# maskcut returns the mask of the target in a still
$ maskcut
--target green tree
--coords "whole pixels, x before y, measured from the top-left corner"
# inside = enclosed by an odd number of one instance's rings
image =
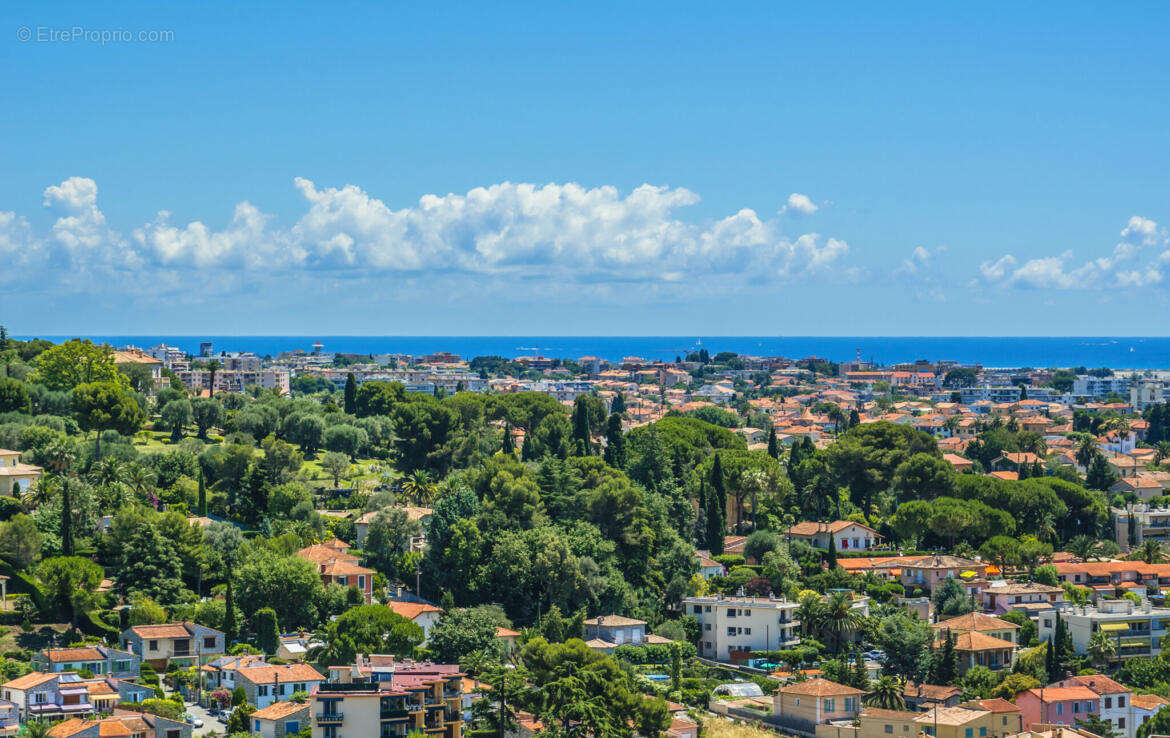
[[[13,378],[5,377],[0,379],[0,413],[15,412],[20,412],[24,413],[30,411],[30,396],[27,385],[23,382]]]
[[[41,581],[48,600],[54,604],[61,613],[68,612],[74,625],[78,624],[80,614],[92,606],[94,594],[103,577],[103,571],[97,564],[83,557],[71,556],[45,559],[36,569],[37,578]]]
[[[320,659],[323,663],[338,664],[352,663],[357,654],[380,653],[407,656],[423,641],[423,628],[382,605],[362,605],[348,610],[326,626],[322,635],[326,645]]]
[[[348,455],[341,453],[331,451],[324,454],[321,459],[321,468],[333,478],[333,483],[335,488],[339,487],[341,478],[348,472],[351,465]]]
[[[68,391],[87,383],[113,383],[123,390],[128,389],[128,381],[125,375],[119,372],[114,362],[112,350],[107,346],[98,346],[88,339],[72,339],[47,349],[36,358],[34,371],[29,378],[32,383],[41,384],[52,390]]]
[[[79,426],[85,431],[95,431],[95,458],[101,458],[100,436],[104,430],[115,430],[124,435],[133,435],[146,417],[141,407],[125,389],[123,385],[112,381],[83,383],[75,386],[71,395],[72,409]]]
[[[608,416],[606,431],[606,446],[604,454],[604,459],[607,464],[618,469],[626,468],[626,454],[625,439],[622,427],[622,418],[619,413],[613,412]]]
[[[269,607],[258,609],[253,617],[258,647],[266,654],[274,654],[279,646],[279,629],[275,610]]]
[[[434,655],[435,660],[441,663],[460,663],[466,657],[474,653],[480,659],[497,660],[503,656],[503,643],[496,635],[499,624],[499,619],[488,612],[475,609],[445,612],[431,630],[428,636],[427,647]]]
[[[893,676],[883,675],[872,685],[872,689],[865,699],[866,704],[883,709],[894,710],[905,710],[906,706],[903,694],[904,684]]]
[[[223,407],[220,402],[210,398],[197,398],[191,402],[192,417],[197,429],[197,436],[202,440],[207,441],[207,431],[223,422],[224,416]]]
[[[314,563],[300,557],[278,555],[271,551],[255,550],[248,553],[235,571],[235,580],[239,605],[246,617],[265,606],[275,609],[280,624],[289,629],[312,627],[317,624],[319,616],[318,604],[324,596],[324,587]]]
[[[348,415],[357,415],[357,385],[355,376],[353,372],[348,372],[344,389],[344,412]]]
[[[214,359],[205,364],[205,369],[209,375],[209,397],[214,397],[216,385],[216,375],[222,368],[222,363]]]
[[[35,564],[40,557],[42,546],[42,536],[33,519],[22,513],[18,513],[8,521],[0,524],[0,556],[19,569],[26,569]]]
[[[251,735],[251,723],[250,716],[258,709],[250,703],[245,702],[235,707],[228,719],[226,729],[228,735],[235,735],[240,734]]]
[[[160,411],[160,418],[163,425],[171,430],[171,440],[176,443],[182,440],[185,427],[194,422],[192,403],[187,399],[169,401]]]

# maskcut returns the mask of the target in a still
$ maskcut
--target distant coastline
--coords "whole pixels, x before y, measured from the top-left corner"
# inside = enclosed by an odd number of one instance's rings
[[[538,354],[552,358],[597,357],[612,361],[632,356],[669,362],[693,349],[705,348],[712,354],[724,351],[760,356],[819,357],[832,361],[851,361],[860,350],[862,357],[885,365],[922,359],[979,363],[986,367],[1069,367],[1078,366],[1141,370],[1170,369],[1170,337],[922,337],[632,336],[349,336],[305,335],[299,336],[81,335],[97,342],[144,347],[165,343],[196,354],[200,341],[211,341],[216,351],[251,351],[262,356],[298,349],[308,350],[318,340],[329,353],[377,354],[394,353],[418,355],[447,351],[468,359],[479,355],[497,355],[509,358]],[[60,342],[75,335],[13,336],[17,338],[38,337]]]

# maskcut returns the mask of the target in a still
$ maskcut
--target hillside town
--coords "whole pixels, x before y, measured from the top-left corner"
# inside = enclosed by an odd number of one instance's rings
[[[700,738],[731,724],[801,738],[1146,738],[1170,731],[1170,651],[1161,641],[1170,628],[1170,372],[1101,367],[994,367],[911,357],[903,364],[755,356],[697,349],[668,362],[624,359],[333,353],[320,342],[273,355],[181,348],[12,339],[0,330],[0,735],[62,738],[244,736],[319,738],[601,736]]]

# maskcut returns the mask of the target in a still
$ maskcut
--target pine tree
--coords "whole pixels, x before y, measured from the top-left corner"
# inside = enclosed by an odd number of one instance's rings
[[[344,413],[351,415],[356,414],[356,397],[357,385],[355,376],[351,371],[347,375],[344,391]]]
[[[871,686],[867,670],[862,655],[858,651],[854,657],[853,665],[850,677],[849,686],[869,692]]]
[[[775,426],[773,425],[769,430],[767,451],[768,455],[774,459],[779,459],[780,451]]]
[[[505,423],[504,434],[502,445],[502,451],[505,455],[514,456],[515,452],[515,445],[512,430],[510,423]]]
[[[74,545],[72,527],[72,520],[73,514],[71,501],[71,484],[69,479],[64,479],[61,488],[61,516],[60,531],[62,556],[74,556]]]
[[[625,440],[622,428],[622,420],[620,415],[615,412],[610,414],[607,422],[606,439],[606,446],[604,456],[605,461],[608,465],[617,469],[624,469],[626,464],[626,457]]]
[[[207,517],[207,500],[204,474],[201,467],[198,473],[198,515],[201,517]]]

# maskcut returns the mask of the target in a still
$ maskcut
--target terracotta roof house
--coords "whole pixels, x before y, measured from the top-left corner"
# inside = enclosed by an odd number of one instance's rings
[[[326,678],[309,665],[302,663],[279,665],[257,663],[236,670],[236,684],[244,689],[249,703],[261,708],[289,698],[298,692],[316,693],[318,685]]]
[[[172,662],[182,666],[188,666],[205,663],[223,655],[225,651],[225,633],[193,622],[131,626],[121,634],[122,648],[134,653],[157,670],[162,671]]]
[[[605,615],[589,619],[584,621],[584,635],[586,640],[600,640],[606,644],[603,648],[608,650],[622,644],[641,644],[647,642],[646,621],[615,615]]]
[[[114,649],[98,643],[98,645],[74,648],[47,649],[34,654],[31,662],[36,670],[47,672],[80,671],[87,670],[95,675],[105,675],[123,678],[138,678],[140,671],[140,658],[132,652]]]
[[[4,449],[0,449],[0,495],[18,497],[29,490],[39,482],[43,472],[42,467],[21,463],[21,452]]]
[[[787,723],[794,727],[823,724],[838,720],[852,720],[859,715],[861,698],[866,692],[855,688],[818,677],[805,681],[783,685],[774,696],[774,716],[782,726]]]
[[[263,738],[282,738],[287,735],[294,735],[307,726],[311,725],[311,703],[307,701],[303,703],[283,701],[273,703],[268,706],[253,713],[249,717],[251,724],[251,732],[259,735]]]
[[[52,738],[191,738],[193,726],[188,723],[172,720],[151,714],[117,710],[112,716],[95,719],[72,718],[52,727],[47,734]]]
[[[837,520],[830,522],[806,521],[795,524],[785,532],[788,537],[807,541],[814,547],[828,550],[831,537],[838,551],[846,551],[867,550],[873,548],[882,537],[873,529],[865,525],[851,521]]]
[[[424,642],[432,627],[436,624],[443,613],[442,609],[428,603],[404,602],[392,601],[385,605],[399,615],[414,622],[424,629]]]

